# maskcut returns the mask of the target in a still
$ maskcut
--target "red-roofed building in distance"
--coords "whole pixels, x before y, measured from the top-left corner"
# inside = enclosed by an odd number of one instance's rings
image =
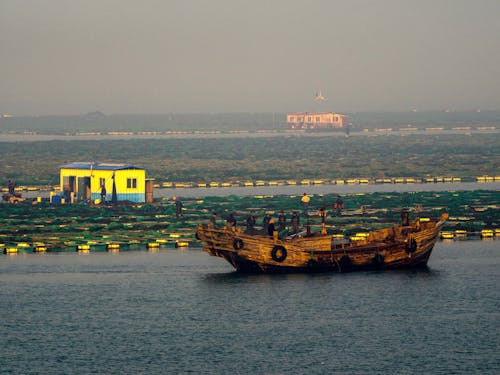
[[[317,129],[336,128],[340,129],[348,126],[348,116],[340,114],[331,112],[316,113],[308,112],[298,112],[296,113],[291,113],[287,114],[287,124],[293,129]]]

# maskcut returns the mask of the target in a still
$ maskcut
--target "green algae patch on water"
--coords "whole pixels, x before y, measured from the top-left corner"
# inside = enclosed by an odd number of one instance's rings
[[[226,226],[226,218],[233,212],[239,226],[245,226],[247,217],[253,214],[256,218],[256,225],[260,226],[265,213],[270,213],[275,220],[283,209],[288,221],[295,210],[300,214],[301,225],[309,224],[313,230],[321,230],[320,207],[325,209],[325,225],[328,233],[350,236],[356,233],[379,229],[400,222],[401,208],[408,208],[412,219],[417,217],[429,219],[439,217],[441,213],[448,212],[450,217],[445,226],[444,231],[465,231],[466,237],[475,234],[479,237],[482,229],[492,230],[496,238],[496,229],[500,228],[500,192],[488,190],[470,191],[349,194],[342,196],[345,207],[339,216],[333,211],[333,204],[337,198],[337,194],[312,195],[307,218],[303,213],[300,196],[278,195],[241,197],[232,195],[225,197],[205,197],[201,199],[183,199],[184,208],[182,217],[177,218],[172,202],[160,200],[154,204],[107,206],[99,206],[78,204],[68,205],[51,205],[44,202],[36,205],[26,202],[14,205],[3,204],[0,213],[0,243],[6,244],[1,248],[16,247],[19,252],[33,252],[38,243],[48,251],[75,251],[78,245],[90,245],[90,251],[104,251],[109,243],[120,243],[120,249],[126,249],[132,246],[146,247],[148,243],[163,239],[169,239],[164,243],[160,242],[160,248],[175,247],[176,243],[188,243],[190,247],[201,245],[194,237],[198,223],[208,223],[212,213],[217,213],[217,225]],[[27,243],[27,247],[17,247],[16,243]]]

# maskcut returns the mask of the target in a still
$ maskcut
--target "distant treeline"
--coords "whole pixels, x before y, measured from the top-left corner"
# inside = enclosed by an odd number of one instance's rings
[[[231,113],[209,114],[118,114],[106,115],[100,112],[93,112],[82,115],[68,116],[37,116],[15,117],[0,117],[0,132],[34,132],[44,134],[56,134],[92,132],[127,131],[133,132],[144,131],[215,131],[244,130],[283,129],[287,128],[285,113]],[[460,126],[495,125],[500,125],[500,111],[468,112],[369,112],[347,113],[353,130],[367,128],[386,127],[423,127],[438,126],[448,128]]]

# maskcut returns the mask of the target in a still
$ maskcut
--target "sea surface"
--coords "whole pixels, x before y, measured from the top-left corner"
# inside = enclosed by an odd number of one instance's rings
[[[267,195],[301,195],[306,191],[309,195],[334,194],[366,194],[378,192],[394,192],[398,193],[407,192],[422,192],[459,191],[488,190],[500,190],[500,182],[483,183],[473,182],[459,182],[455,183],[420,183],[398,184],[340,184],[292,185],[273,186],[231,187],[200,188],[196,187],[190,188],[162,188],[154,189],[154,197],[167,197],[171,196],[196,198],[208,196],[226,196],[233,195],[244,196]],[[40,192],[33,192],[35,196],[44,195]]]
[[[145,251],[125,251],[115,254],[101,252],[87,254],[63,253],[0,255],[0,373],[31,374],[174,374],[178,373],[253,374],[498,374],[500,370],[500,242],[496,241],[437,242],[427,269],[404,271],[376,271],[341,274],[251,275],[238,274],[222,259],[210,256],[198,249],[179,250],[165,249],[152,253]]]
[[[420,183],[398,184],[340,184],[292,185],[268,186],[257,186],[247,187],[243,186],[233,187],[210,187],[200,188],[196,187],[188,188],[154,188],[154,198],[170,197],[175,196],[189,198],[197,198],[214,196],[221,197],[233,195],[244,196],[269,195],[302,195],[303,192],[316,195],[327,194],[353,194],[383,192],[417,192],[462,191],[485,190],[500,190],[500,182],[490,182],[486,183],[470,182],[458,182],[454,183]],[[34,198],[38,197],[49,198],[51,191],[28,191],[23,193],[23,197],[28,198]]]

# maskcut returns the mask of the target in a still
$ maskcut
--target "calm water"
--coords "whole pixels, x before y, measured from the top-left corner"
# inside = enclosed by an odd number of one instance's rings
[[[244,187],[193,188],[161,188],[153,190],[155,197],[167,197],[171,196],[192,197],[196,198],[208,196],[225,196],[234,195],[243,196],[266,195],[300,195],[304,192],[311,194],[350,194],[363,193],[386,192],[419,192],[428,191],[432,192],[447,191],[467,191],[487,189],[490,190],[500,190],[500,182],[485,183],[469,182],[460,182],[458,183],[426,183],[404,184],[351,184],[335,185],[329,184],[307,185],[262,186]],[[41,192],[35,192],[34,196],[39,196]]]
[[[461,191],[484,190],[500,190],[500,182],[483,183],[471,182],[461,182],[457,183],[426,183],[404,184],[348,184],[338,185],[328,184],[306,185],[298,185],[235,187],[197,188],[158,188],[154,189],[154,195],[156,198],[178,196],[188,198],[198,198],[210,196],[215,196],[220,197],[233,195],[244,196],[267,195],[300,195],[304,192],[311,194],[349,194],[383,192],[412,192],[433,191],[437,192],[442,191]],[[23,193],[23,197],[30,198],[40,197],[47,198],[51,195],[49,191],[29,191]]]
[[[58,374],[85,373],[252,373],[287,374],[292,373],[401,374],[498,374],[500,367],[500,294],[499,290],[500,254],[498,241],[467,241],[437,244],[427,270],[308,275],[239,275],[221,259],[209,256],[199,250],[162,250],[157,253],[133,251],[116,254],[96,253],[81,255],[71,253],[0,256],[0,346],[0,372]]]

